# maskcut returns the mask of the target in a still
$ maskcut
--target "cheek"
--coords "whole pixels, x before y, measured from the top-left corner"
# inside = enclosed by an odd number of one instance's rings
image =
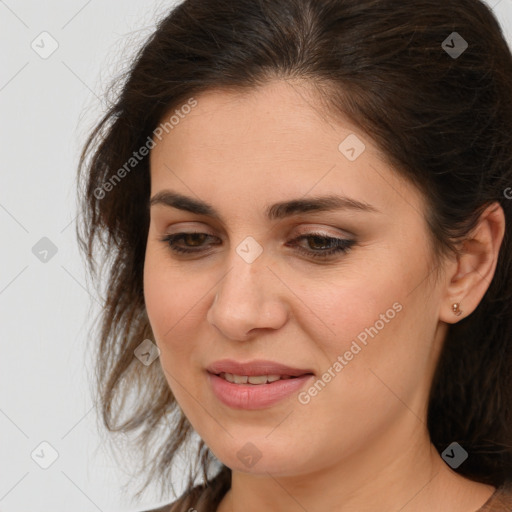
[[[170,335],[179,323],[194,315],[196,306],[200,306],[201,297],[205,295],[205,283],[191,277],[190,273],[182,270],[161,247],[155,247],[155,243],[148,243],[145,259],[144,270],[144,295],[147,312],[155,335],[160,343],[165,343],[173,338]]]
[[[337,281],[309,281],[302,293],[307,299],[309,313],[299,321],[302,329],[321,351],[320,366],[322,373],[321,379],[331,391],[326,393],[321,391],[315,399],[317,405],[332,400],[362,413],[359,417],[372,418],[375,412],[368,408],[367,403],[380,404],[384,407],[399,403],[394,393],[406,400],[414,401],[415,392],[425,384],[432,364],[432,347],[433,329],[436,323],[432,315],[425,314],[426,286],[415,287],[426,276],[425,263],[418,260],[417,264],[412,265],[395,257],[385,270],[380,266],[367,265],[364,275],[344,275]]]
[[[194,403],[190,396],[198,396],[198,368],[192,368],[192,356],[198,349],[197,345],[199,337],[195,332],[201,321],[198,316],[201,306],[201,299],[208,288],[173,267],[171,260],[160,254],[158,250],[154,251],[148,246],[144,269],[144,294],[147,313],[156,344],[160,350],[160,363],[170,389],[185,414],[193,417]]]
[[[307,300],[310,310],[322,320],[322,342],[330,354],[336,356],[351,350],[354,341],[360,345],[361,351],[356,347],[352,350],[357,353],[357,359],[380,357],[382,351],[396,353],[396,358],[407,347],[409,351],[413,348],[407,340],[411,337],[422,336],[422,324],[427,318],[424,312],[426,289],[425,279],[429,271],[429,265],[424,256],[424,240],[419,240],[414,245],[410,239],[380,246],[373,251],[370,247],[363,258],[360,253],[353,253],[353,260],[344,268],[340,268],[339,276],[331,275],[329,279],[316,280],[312,279],[307,281],[301,293]],[[309,331],[312,339],[318,339],[313,330]],[[307,316],[312,319],[313,314]],[[315,325],[320,325],[318,320]]]
[[[204,293],[204,287],[200,286],[181,272],[175,271],[170,260],[148,244],[144,268],[144,296],[147,313],[156,343],[161,351],[161,357],[165,364],[172,363],[181,352],[191,347],[191,343],[183,343],[182,336],[183,328],[194,316],[194,306]],[[167,354],[172,348],[173,358],[168,358]]]
[[[338,354],[342,354],[351,349],[353,342],[357,342],[362,348],[369,347],[371,339],[384,338],[392,338],[391,333],[397,330],[403,311],[404,295],[398,286],[394,290],[391,285],[381,287],[375,281],[366,285],[362,283],[356,287],[346,287],[342,292],[335,295],[331,294],[328,301],[321,301],[329,305],[323,307],[322,314],[326,324],[330,326],[329,333],[329,348]]]
[[[332,274],[319,279],[294,277],[294,290],[303,300],[306,308],[302,308],[304,314],[297,315],[297,321],[308,337],[323,348],[323,352],[329,356],[329,361],[322,358],[322,363],[334,362],[338,356],[350,350],[354,341],[358,342],[362,350],[354,347],[353,351],[358,353],[358,360],[372,339],[393,338],[392,334],[397,328],[402,319],[404,303],[408,285],[401,279],[395,278],[399,274],[391,269],[383,270],[383,266],[374,266],[366,264],[364,273],[354,269],[341,270],[338,276]],[[355,354],[348,354],[349,358],[355,358]]]

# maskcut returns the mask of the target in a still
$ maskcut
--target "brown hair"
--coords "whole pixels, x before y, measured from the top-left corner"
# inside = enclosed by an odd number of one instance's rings
[[[145,338],[152,338],[143,296],[143,265],[149,221],[148,203],[150,186],[148,157],[143,157],[127,171],[126,162],[155,135],[155,129],[166,114],[206,90],[229,88],[247,90],[267,83],[270,78],[303,80],[313,85],[333,114],[342,113],[376,141],[395,169],[423,191],[428,205],[427,218],[436,255],[456,251],[456,243],[470,233],[484,208],[497,200],[506,215],[506,232],[493,280],[475,312],[449,328],[431,390],[427,422],[432,441],[440,452],[456,440],[469,452],[469,459],[456,470],[472,479],[497,486],[512,479],[512,203],[505,192],[512,183],[512,55],[491,8],[477,0],[185,0],[164,17],[137,55],[120,85],[118,97],[87,140],[80,161],[82,223],[78,229],[79,242],[96,283],[106,283],[106,296],[97,345],[97,389],[104,425],[111,431],[141,430],[136,440],[145,455],[140,469],[149,475],[142,490],[157,476],[161,478],[162,496],[170,482],[171,462],[193,429],[175,401],[158,363],[146,367],[134,358],[134,350]],[[201,466],[206,479],[214,458],[201,440],[194,468],[189,475],[188,491]],[[461,55],[450,55],[444,42],[456,31],[469,45]],[[221,465],[218,492],[212,492],[210,505],[217,503],[230,477],[230,469]],[[130,391],[135,397],[126,419],[118,420]],[[115,183],[111,178],[124,166],[126,172]],[[149,446],[158,447],[152,455],[147,454]]]

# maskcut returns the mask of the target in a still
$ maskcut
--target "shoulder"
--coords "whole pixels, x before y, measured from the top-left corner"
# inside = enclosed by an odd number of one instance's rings
[[[222,470],[211,480],[206,483],[195,486],[174,502],[149,510],[141,512],[211,512],[216,509],[225,494],[229,490],[231,483],[231,472],[225,465]]]
[[[497,488],[495,492],[487,502],[478,512],[512,512],[512,481],[511,481]]]

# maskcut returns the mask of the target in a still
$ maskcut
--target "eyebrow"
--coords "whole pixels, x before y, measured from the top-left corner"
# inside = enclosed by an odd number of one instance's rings
[[[331,195],[294,199],[276,203],[267,207],[265,212],[268,220],[276,220],[300,214],[312,212],[321,212],[339,210],[354,210],[373,213],[381,213],[377,208],[367,203],[356,200],[345,196]],[[168,190],[162,190],[154,195],[150,200],[149,206],[162,205],[178,209],[195,214],[208,216],[224,223],[223,219],[219,212],[211,205],[203,201]]]

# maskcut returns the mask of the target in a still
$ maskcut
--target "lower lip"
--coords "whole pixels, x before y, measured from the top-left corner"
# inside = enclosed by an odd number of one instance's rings
[[[234,384],[214,374],[208,372],[208,376],[214,393],[219,400],[226,405],[233,408],[251,410],[269,407],[277,403],[287,397],[299,391],[313,375],[309,374],[294,378],[276,381],[271,383],[254,385],[250,384]]]

